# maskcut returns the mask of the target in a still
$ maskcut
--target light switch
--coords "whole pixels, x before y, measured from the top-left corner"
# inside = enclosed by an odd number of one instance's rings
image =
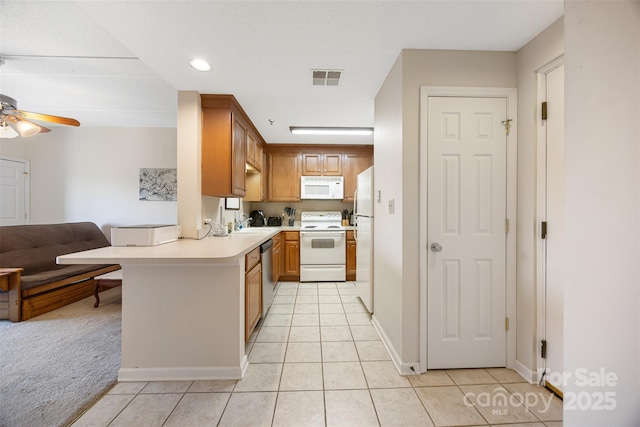
[[[389,214],[394,214],[395,212],[395,199],[390,199],[388,203]]]
[[[377,194],[376,198],[378,204],[379,203],[381,202],[381,191],[379,190],[378,189]]]

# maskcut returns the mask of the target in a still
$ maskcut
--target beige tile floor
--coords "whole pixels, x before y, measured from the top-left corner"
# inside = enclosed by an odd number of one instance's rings
[[[254,333],[246,347],[250,364],[244,378],[238,381],[119,382],[74,423],[73,427],[88,426],[293,426],[467,426],[490,425],[539,427],[562,426],[562,402],[544,389],[528,384],[514,371],[501,368],[489,369],[435,370],[418,376],[404,377],[398,374],[364,307],[356,296],[354,283],[280,283],[271,309]]]

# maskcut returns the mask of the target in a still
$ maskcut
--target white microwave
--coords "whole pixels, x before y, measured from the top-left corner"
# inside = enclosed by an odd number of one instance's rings
[[[318,199],[322,200],[335,199],[344,199],[344,180],[342,176],[301,176],[301,199]]]

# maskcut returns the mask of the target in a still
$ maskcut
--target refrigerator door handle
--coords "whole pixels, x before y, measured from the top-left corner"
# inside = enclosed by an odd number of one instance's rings
[[[357,198],[358,192],[357,188],[354,192],[354,204],[353,211],[354,215],[356,215],[358,214],[357,207]]]

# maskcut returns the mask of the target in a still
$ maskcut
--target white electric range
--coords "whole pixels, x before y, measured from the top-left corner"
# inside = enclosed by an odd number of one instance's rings
[[[346,281],[346,229],[341,225],[342,217],[340,212],[335,211],[301,212],[300,246],[300,282]]]

